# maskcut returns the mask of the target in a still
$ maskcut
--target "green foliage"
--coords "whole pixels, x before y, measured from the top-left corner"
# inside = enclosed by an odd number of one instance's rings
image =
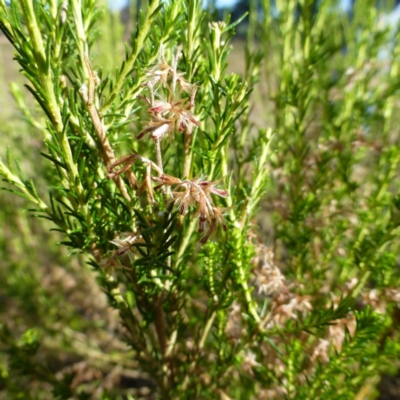
[[[7,263],[0,273],[1,316],[0,339],[0,398],[65,399],[71,398],[250,399],[256,398],[325,399],[375,398],[380,375],[397,372],[399,356],[399,199],[398,182],[400,162],[397,97],[399,89],[399,28],[378,23],[385,9],[358,0],[351,16],[345,15],[335,0],[277,0],[274,9],[268,0],[251,3],[245,54],[237,54],[242,43],[233,40],[238,21],[215,21],[212,3],[205,10],[201,0],[151,1],[131,4],[131,19],[126,26],[103,3],[90,0],[50,1],[0,0],[0,28],[11,44],[25,84],[14,82],[9,86],[19,114],[14,119],[4,113],[0,134],[10,147],[0,165],[5,189],[24,198],[18,201],[7,195],[1,198],[0,217],[6,228],[0,235],[0,255]],[[238,59],[245,62],[243,74],[229,72]],[[31,218],[21,217],[19,210],[27,206]]]

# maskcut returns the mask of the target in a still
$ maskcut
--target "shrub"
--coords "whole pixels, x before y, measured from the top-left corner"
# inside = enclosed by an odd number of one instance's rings
[[[398,29],[384,23],[383,10],[370,1],[357,2],[349,17],[334,0],[279,0],[273,8],[267,0],[251,4],[243,74],[229,72],[228,60],[237,21],[215,21],[216,10],[211,5],[204,9],[200,0],[148,1],[137,15],[131,3],[134,30],[125,32],[117,16],[93,0],[47,1],[14,0],[10,4],[0,1],[0,28],[13,47],[27,90],[14,83],[10,87],[23,121],[13,126],[6,117],[1,132],[4,138],[18,127],[21,147],[12,147],[0,169],[9,189],[28,201],[20,205],[5,202],[1,218],[10,226],[1,239],[4,260],[2,323],[0,331],[2,398],[88,398],[235,399],[266,398],[311,399],[374,398],[381,373],[395,372],[400,351],[398,340],[400,202],[398,184],[400,154],[398,122],[399,56]],[[33,222],[19,217],[16,209],[29,203]],[[128,37],[124,59],[120,53],[123,37]],[[11,154],[17,154],[24,164],[13,163]],[[50,248],[43,256],[43,241]],[[27,138],[35,145],[25,149]]]

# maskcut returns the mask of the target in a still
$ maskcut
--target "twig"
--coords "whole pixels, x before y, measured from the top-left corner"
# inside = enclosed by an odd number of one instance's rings
[[[80,92],[92,121],[100,145],[102,158],[106,166],[115,163],[115,158],[114,153],[106,135],[106,129],[94,104],[96,80],[98,79],[97,75],[91,68],[87,55],[84,55],[84,60],[89,77],[88,88],[84,86],[81,87]],[[130,197],[121,176],[117,176],[115,179],[116,184],[123,196],[129,201]],[[136,190],[136,182],[136,178],[131,170],[126,170],[125,173],[127,177]]]

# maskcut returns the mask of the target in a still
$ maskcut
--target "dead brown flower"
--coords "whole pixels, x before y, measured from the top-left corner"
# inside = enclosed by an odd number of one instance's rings
[[[227,228],[223,215],[226,210],[215,206],[212,199],[211,194],[217,195],[221,197],[226,197],[230,194],[225,190],[217,188],[219,181],[208,181],[203,178],[196,178],[192,180],[183,180],[163,174],[159,177],[153,177],[152,180],[160,184],[154,189],[158,189],[165,185],[176,185],[172,194],[173,202],[178,208],[180,214],[185,216],[189,207],[193,206],[197,208],[197,214],[199,217],[199,233],[205,233],[200,243],[206,243],[210,236],[216,230],[218,223],[226,232]]]

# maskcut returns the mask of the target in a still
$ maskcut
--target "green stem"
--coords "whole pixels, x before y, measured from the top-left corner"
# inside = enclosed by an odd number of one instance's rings
[[[84,27],[82,16],[82,5],[80,0],[70,0],[70,2],[74,19],[76,30],[77,39],[79,51],[80,56],[85,79],[86,81],[90,76],[90,72],[87,67],[85,63],[85,56],[89,57],[88,56],[88,49],[86,33]]]
[[[60,109],[55,94],[55,90],[49,63],[47,62],[44,44],[37,22],[33,7],[33,3],[29,0],[21,0],[21,4],[28,30],[30,38],[32,42],[32,49],[37,65],[40,82],[47,97],[46,101],[53,125],[60,139],[61,146],[64,154],[65,160],[71,175],[70,182],[75,186],[81,198],[83,194],[83,189],[80,182],[77,167],[74,161],[62,120]]]
[[[120,92],[126,80],[127,76],[131,73],[133,66],[136,61],[139,54],[144,47],[144,43],[148,35],[154,19],[155,18],[154,11],[158,8],[160,4],[160,0],[155,0],[150,3],[146,13],[146,15],[138,33],[137,38],[134,44],[134,49],[130,57],[125,61],[124,66],[108,98],[100,110],[100,114],[104,115],[112,104],[115,98]]]
[[[177,266],[181,263],[183,256],[183,255],[189,244],[194,231],[195,227],[198,222],[197,219],[192,219],[190,223],[187,231],[184,236],[177,253],[176,257],[176,261],[175,265]]]
[[[43,211],[47,211],[48,207],[40,198],[32,195],[29,191],[24,183],[8,169],[4,163],[0,161],[0,175],[3,175],[7,181],[11,183],[20,189],[25,198],[26,198],[30,201],[35,204]]]

